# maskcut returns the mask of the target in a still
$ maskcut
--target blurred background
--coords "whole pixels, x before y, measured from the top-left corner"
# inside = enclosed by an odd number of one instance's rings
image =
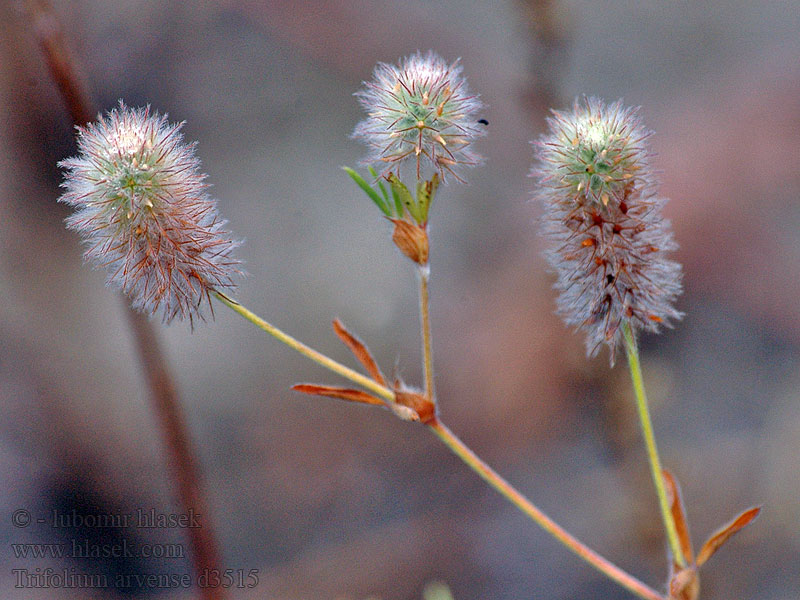
[[[122,99],[133,106],[149,104],[187,126],[231,230],[246,242],[239,252],[249,274],[237,293],[243,304],[309,344],[348,364],[354,363],[329,326],[337,315],[368,344],[386,373],[397,363],[406,382],[421,383],[416,281],[410,264],[390,244],[390,227],[339,167],[356,164],[365,149],[348,137],[362,114],[353,95],[378,61],[392,62],[417,50],[434,49],[448,61],[460,57],[470,86],[485,101],[490,134],[476,144],[487,164],[468,173],[469,185],[447,185],[432,210],[432,313],[438,396],[443,420],[488,462],[573,534],[659,590],[666,581],[664,542],[624,361],[609,370],[607,353],[587,361],[582,339],[554,317],[555,300],[537,232],[529,142],[543,131],[548,107],[566,108],[582,93],[639,106],[654,149],[685,271],[684,318],[672,331],[642,339],[642,357],[662,459],[681,481],[696,545],[748,505],[764,504],[761,517],[702,569],[703,599],[790,599],[800,594],[800,160],[800,5],[796,2],[639,2],[423,0],[176,2],[56,1],[54,10],[95,104],[106,111]],[[446,581],[456,599],[632,598],[566,551],[482,482],[422,427],[400,422],[387,412],[292,393],[293,382],[342,383],[218,305],[213,323],[158,327],[191,430],[226,568],[260,573],[256,589],[229,591],[232,599],[412,600],[430,580]],[[87,515],[136,511],[180,512],[120,297],[104,287],[104,274],[82,264],[80,240],[62,227],[69,210],[56,202],[61,175],[55,162],[75,153],[73,126],[43,61],[24,3],[6,0],[0,7],[0,593],[10,599],[193,598],[193,590],[15,589],[14,569],[96,574],[189,573],[186,559],[16,559],[11,543],[92,542],[187,545],[182,530],[54,530],[49,522],[16,529],[10,515],[21,508],[46,521],[54,511]]]

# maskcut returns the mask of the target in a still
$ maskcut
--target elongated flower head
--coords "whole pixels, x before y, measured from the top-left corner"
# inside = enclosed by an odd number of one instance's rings
[[[238,244],[224,229],[225,222],[218,215],[215,201],[208,195],[193,144],[186,144],[180,131],[182,124],[170,124],[165,115],[151,114],[150,109],[130,109],[121,102],[119,106],[94,123],[78,129],[79,155],[58,164],[67,170],[62,187],[66,190],[59,200],[74,207],[75,211],[67,220],[67,226],[80,234],[88,247],[85,254],[88,261],[107,270],[107,284],[119,288],[131,298],[134,307],[148,313],[162,311],[163,321],[170,322],[174,317],[202,318],[202,306],[213,290],[232,290],[238,262],[231,253]]]
[[[551,243],[547,256],[558,277],[556,287],[560,292],[557,310],[567,323],[587,332],[587,353],[593,356],[604,342],[610,347],[612,365],[622,334],[621,326],[627,322],[635,329],[654,331],[682,316],[672,305],[681,290],[681,269],[679,264],[669,259],[668,254],[676,248],[668,221],[661,216],[661,209],[666,200],[656,195],[656,181],[648,160],[649,154],[644,142],[651,133],[642,127],[634,109],[623,108],[620,102],[608,106],[598,99],[591,98],[581,103],[577,101],[571,113],[556,112],[548,121],[550,131],[535,143],[538,161],[532,172],[539,184],[537,195],[544,205],[543,231]]]
[[[450,65],[432,51],[424,55],[419,52],[401,60],[398,66],[380,63],[375,67],[373,80],[364,84],[364,88],[355,94],[369,116],[356,126],[353,136],[362,139],[369,146],[370,152],[364,162],[385,164],[384,174],[394,170],[398,172],[402,164],[412,163],[417,179],[427,179],[436,171],[444,182],[449,174],[461,182],[458,173],[462,167],[478,165],[482,159],[471,151],[471,143],[476,137],[485,134],[485,127],[478,122],[477,113],[483,106],[476,96],[469,93],[460,64],[456,61]]]

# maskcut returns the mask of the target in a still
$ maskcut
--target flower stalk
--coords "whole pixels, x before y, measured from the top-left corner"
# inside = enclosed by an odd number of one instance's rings
[[[423,355],[423,365],[426,397],[429,401],[434,402],[434,373],[432,351],[432,340],[430,320],[429,299],[429,277],[430,271],[428,266],[419,267],[418,273],[420,286],[420,313],[421,331]]]
[[[637,344],[629,323],[622,326],[626,352],[636,400],[637,410],[645,443],[651,473],[658,499],[659,507],[673,561],[677,566],[683,568],[687,564],[681,546],[666,489],[648,405],[641,369]]]
[[[152,405],[157,420],[160,426],[168,463],[173,473],[178,499],[186,515],[192,510],[200,521],[200,527],[187,527],[187,534],[190,541],[195,572],[199,576],[221,566],[217,542],[209,510],[203,493],[202,482],[185,418],[172,377],[163,358],[154,329],[145,315],[130,308],[129,302],[124,302],[129,308],[127,312],[146,379],[149,385]],[[227,596],[223,588],[210,586],[202,589],[201,594],[208,600],[222,600]]]

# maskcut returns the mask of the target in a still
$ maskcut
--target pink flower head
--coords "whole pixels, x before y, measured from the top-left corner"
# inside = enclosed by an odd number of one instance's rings
[[[119,288],[131,298],[135,308],[152,314],[162,310],[164,323],[174,318],[202,317],[201,307],[211,291],[232,289],[238,261],[232,257],[232,250],[239,245],[223,228],[226,222],[218,216],[216,202],[208,195],[193,144],[186,144],[180,131],[182,124],[170,124],[165,115],[151,114],[150,109],[130,109],[121,103],[95,123],[78,128],[79,155],[58,164],[67,170],[62,186],[66,191],[58,200],[74,207],[76,212],[67,219],[67,226],[80,234],[88,247],[84,255],[88,261],[107,270],[107,284]]]

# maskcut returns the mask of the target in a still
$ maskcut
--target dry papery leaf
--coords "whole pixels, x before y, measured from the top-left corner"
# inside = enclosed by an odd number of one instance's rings
[[[386,386],[386,381],[373,357],[365,345],[346,329],[339,319],[334,319],[333,323],[333,327],[336,334],[340,339],[350,350],[358,361],[362,364],[373,379],[381,385]]]
[[[417,419],[423,423],[430,423],[435,417],[435,404],[429,400],[421,393],[403,387],[401,382],[395,380],[395,386],[394,390],[397,404],[409,408],[413,413],[417,415]]]
[[[305,394],[336,398],[349,401],[358,402],[375,405],[384,405],[383,401],[361,390],[348,388],[310,384],[294,384],[291,389]]]
[[[754,507],[744,511],[730,522],[719,529],[705,542],[698,555],[696,563],[699,566],[703,565],[711,556],[735,534],[748,525],[757,517],[761,510],[761,507]]]
[[[753,521],[760,512],[760,507],[751,508],[745,511],[716,532],[705,542],[696,559],[694,557],[685,510],[677,480],[668,470],[664,469],[662,473],[667,492],[671,512],[675,525],[682,551],[689,566],[683,567],[673,562],[673,574],[670,578],[669,585],[669,600],[695,600],[699,599],[700,585],[698,569],[726,542],[736,533]]]
[[[678,536],[681,549],[688,564],[694,564],[694,556],[683,502],[679,485],[674,476],[667,470],[663,468],[662,473],[666,487],[672,515]]]

